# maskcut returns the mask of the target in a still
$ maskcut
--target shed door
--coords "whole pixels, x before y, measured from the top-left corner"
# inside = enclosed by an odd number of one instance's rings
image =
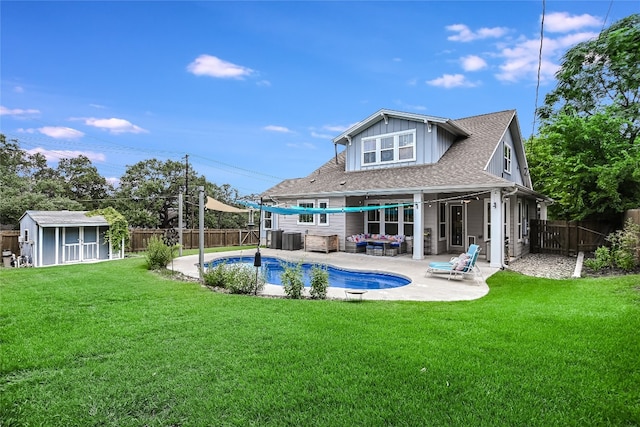
[[[80,261],[80,227],[66,227],[64,233],[64,260],[68,262]]]

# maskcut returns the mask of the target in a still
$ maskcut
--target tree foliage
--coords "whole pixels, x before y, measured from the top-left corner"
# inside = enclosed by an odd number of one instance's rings
[[[558,82],[556,88],[546,96],[545,105],[537,111],[542,120],[538,135],[526,143],[531,176],[538,190],[555,199],[555,204],[550,207],[550,216],[569,220],[595,218],[617,220],[625,210],[640,207],[640,144],[637,139],[640,125],[640,15],[633,15],[617,22],[602,32],[598,38],[575,45],[564,56],[561,68],[556,75]]]
[[[220,186],[209,182],[190,168],[187,180],[185,177],[185,165],[179,161],[150,159],[129,166],[121,178],[121,185],[115,190],[98,171],[89,158],[82,156],[60,160],[55,167],[49,166],[45,157],[40,153],[30,153],[20,148],[18,140],[7,140],[4,134],[0,134],[0,224],[17,226],[20,218],[26,210],[98,210],[110,214],[105,208],[117,209],[125,222],[134,227],[157,227],[168,228],[177,226],[178,204],[178,195],[188,181],[189,187],[184,198],[185,227],[198,226],[198,186],[204,186],[206,194],[225,203],[233,203],[238,197],[238,191],[228,184]],[[211,228],[238,228],[246,226],[246,215],[212,212],[205,212],[205,226]],[[117,239],[119,245],[121,237]]]
[[[40,154],[30,154],[20,148],[17,140],[7,140],[4,134],[0,134],[0,224],[16,226],[26,210],[82,210],[82,204],[66,196],[56,172],[47,167],[45,158]]]

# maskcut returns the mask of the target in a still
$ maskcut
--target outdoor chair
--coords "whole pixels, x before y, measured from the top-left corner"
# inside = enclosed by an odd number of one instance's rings
[[[481,249],[478,245],[472,244],[467,252],[459,257],[454,258],[448,262],[431,262],[424,276],[435,274],[433,273],[448,273],[448,281],[452,277],[459,276],[463,279],[465,274],[474,274],[477,278],[480,273],[479,268],[476,264],[479,253]]]

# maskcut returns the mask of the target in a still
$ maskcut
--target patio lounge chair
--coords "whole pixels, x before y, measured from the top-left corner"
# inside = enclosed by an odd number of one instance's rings
[[[473,244],[475,245],[470,245],[469,249],[465,255],[467,255],[464,260],[460,260],[463,257],[455,258],[448,262],[431,262],[425,274],[433,275],[435,273],[448,273],[448,279],[455,276],[459,276],[463,278],[465,274],[473,274],[477,277],[479,273],[479,268],[475,265],[480,251],[480,246]]]

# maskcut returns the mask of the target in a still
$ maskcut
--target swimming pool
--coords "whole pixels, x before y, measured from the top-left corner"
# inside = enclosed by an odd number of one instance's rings
[[[402,276],[387,273],[355,271],[336,267],[330,265],[326,265],[329,276],[329,287],[366,290],[387,289],[405,286],[409,284],[410,280]],[[266,282],[270,284],[282,285],[280,277],[284,270],[283,265],[290,265],[294,266],[296,263],[273,257],[262,257],[262,263],[261,272],[265,272]],[[254,256],[232,256],[215,259],[210,262],[205,264],[205,268],[214,267],[225,261],[227,264],[238,263],[248,264],[253,266]],[[303,280],[306,287],[310,287],[310,277],[312,266],[318,264],[306,263],[302,263]]]

